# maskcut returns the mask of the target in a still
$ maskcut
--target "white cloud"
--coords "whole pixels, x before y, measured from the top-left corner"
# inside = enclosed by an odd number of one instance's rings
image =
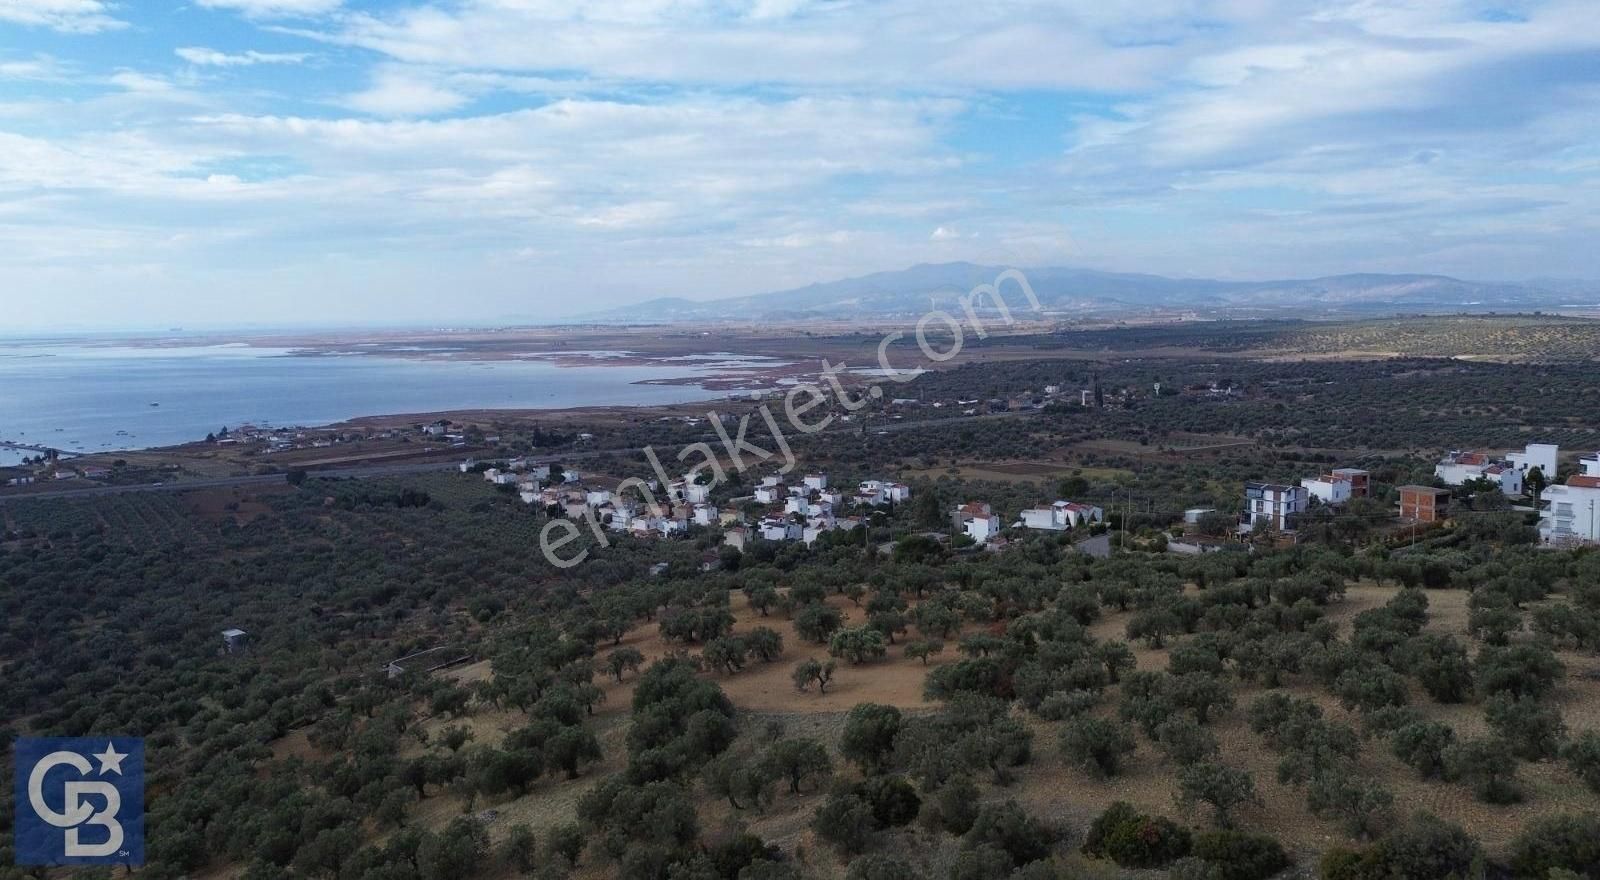
[[[268,76],[265,65],[305,62],[310,55],[182,46],[173,50],[190,66],[236,70],[223,78],[178,63],[165,79],[143,57],[10,55],[0,61],[0,78],[30,81],[0,108],[0,225],[0,289],[93,291],[109,276],[149,280],[151,301],[237,288],[235,301],[292,310],[281,291],[308,290],[300,306],[338,305],[354,318],[409,296],[419,310],[456,307],[437,290],[482,290],[463,310],[493,316],[499,303],[560,289],[549,313],[656,294],[703,295],[769,289],[928,260],[1087,265],[1175,274],[1259,277],[1375,269],[1494,275],[1590,273],[1600,197],[1600,71],[1591,0],[1519,0],[1525,21],[1485,21],[1475,0],[1331,0],[1325,4],[1192,0],[1068,4],[1052,0],[391,0],[398,6],[316,0],[197,0],[202,6],[237,11],[267,32],[321,41],[330,81]],[[1,19],[27,8],[38,27],[143,8],[130,0],[0,0]],[[85,87],[59,93],[32,85],[55,78]],[[90,256],[66,268],[80,234]]]
[[[264,18],[277,17],[308,17],[322,15],[338,9],[341,5],[341,0],[196,0],[201,7],[239,11],[247,16]]]
[[[181,47],[174,50],[176,55],[192,64],[202,66],[234,67],[251,66],[259,64],[298,64],[310,57],[308,53],[270,53],[253,50],[232,54],[204,47]]]
[[[131,70],[122,70],[109,77],[110,83],[128,92],[144,94],[165,94],[176,91],[172,83],[163,78]]]
[[[125,27],[126,23],[110,15],[110,5],[99,0],[0,0],[0,20],[24,25],[44,27],[66,33],[91,34]]]
[[[1157,0],[1117,14],[1041,0],[1015,0],[1000,4],[975,4],[961,0],[885,0],[873,3],[809,3],[787,0],[728,3],[717,0],[670,0],[605,3],[464,0],[458,4],[422,4],[390,13],[350,13],[321,36],[329,41],[368,48],[402,62],[507,71],[582,70],[602,79],[707,84],[775,83],[890,88],[1048,87],[1122,90],[1151,86],[1161,72],[1194,53],[1193,48],[1175,48],[1173,35],[1193,13],[1194,0]],[[1201,0],[1202,7],[1231,5]]]
[[[43,82],[60,81],[66,79],[66,73],[61,63],[51,56],[39,55],[27,60],[0,60],[0,79],[30,80]]]
[[[371,115],[391,117],[428,116],[446,112],[459,108],[469,100],[465,95],[437,82],[420,72],[393,66],[387,66],[377,70],[367,90],[346,96],[342,102],[345,106]]]

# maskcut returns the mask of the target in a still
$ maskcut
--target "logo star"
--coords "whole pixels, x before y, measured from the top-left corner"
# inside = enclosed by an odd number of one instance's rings
[[[106,752],[93,754],[93,756],[100,761],[100,775],[112,772],[122,776],[121,762],[129,755],[116,752],[114,745],[108,742]]]

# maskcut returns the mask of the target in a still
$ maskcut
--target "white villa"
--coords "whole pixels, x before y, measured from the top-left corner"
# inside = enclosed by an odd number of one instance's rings
[[[993,514],[989,504],[981,502],[969,502],[956,508],[953,514],[954,525],[979,544],[985,544],[998,535],[1000,528],[999,518]]]
[[[1558,466],[1559,448],[1558,444],[1528,444],[1522,452],[1509,452],[1506,457],[1507,462],[1525,475],[1535,468],[1540,469],[1547,482],[1555,482]]]
[[[763,539],[774,541],[788,541],[801,539],[803,532],[802,525],[791,520],[787,515],[775,514],[763,518],[759,524],[759,533]]]
[[[1458,486],[1477,479],[1487,479],[1498,484],[1503,494],[1510,496],[1521,495],[1523,490],[1523,471],[1510,463],[1494,461],[1488,454],[1466,451],[1452,451],[1436,465],[1435,475],[1447,485]]]
[[[876,506],[881,506],[893,503],[901,503],[909,500],[911,496],[911,489],[903,484],[877,480],[869,480],[859,483],[855,503]]]
[[[1318,499],[1323,504],[1336,505],[1348,502],[1353,495],[1354,487],[1351,480],[1337,473],[1328,473],[1313,477],[1303,478],[1300,485],[1308,492],[1309,497]]]
[[[1058,500],[1049,507],[1026,509],[1021,512],[1020,524],[1025,528],[1041,530],[1061,531],[1098,522],[1104,522],[1104,512],[1100,507],[1063,500]]]

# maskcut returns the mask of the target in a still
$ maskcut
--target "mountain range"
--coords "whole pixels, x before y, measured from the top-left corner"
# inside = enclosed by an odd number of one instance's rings
[[[1519,283],[1473,281],[1428,274],[1348,274],[1306,279],[1255,281],[1228,281],[1100,271],[1067,267],[1022,269],[1045,314],[1090,314],[1191,313],[1202,316],[1375,314],[1393,312],[1515,311],[1568,306],[1596,307],[1600,300],[1600,282],[1556,279]],[[839,320],[916,315],[938,308],[958,314],[962,299],[979,284],[992,283],[1006,268],[960,262],[928,264],[785,290],[713,300],[663,298],[585,316],[585,320],[638,323],[688,321]],[[1033,311],[1021,289],[1009,281],[1001,291],[1009,308],[1021,318]]]

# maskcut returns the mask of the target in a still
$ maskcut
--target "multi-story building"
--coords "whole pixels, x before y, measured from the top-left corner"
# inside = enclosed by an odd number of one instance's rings
[[[1539,527],[1542,540],[1548,543],[1569,543],[1573,542],[1600,543],[1600,475],[1587,474],[1570,476],[1565,485],[1555,485],[1546,488],[1541,498],[1541,519]]]
[[[1525,475],[1535,468],[1540,469],[1547,483],[1554,482],[1557,476],[1559,449],[1557,444],[1528,444],[1523,452],[1511,452],[1506,455],[1507,462]]]
[[[1400,517],[1405,520],[1424,523],[1431,523],[1445,518],[1450,494],[1448,490],[1427,486],[1409,485],[1399,487],[1400,503]]]
[[[1356,468],[1345,467],[1333,469],[1330,473],[1335,476],[1347,480],[1351,485],[1351,498],[1357,498],[1370,497],[1370,474],[1367,470]]]
[[[1252,481],[1245,484],[1245,499],[1244,522],[1253,529],[1264,522],[1271,529],[1282,531],[1292,530],[1293,524],[1291,517],[1304,512],[1308,506],[1309,493],[1304,486],[1293,486]]]

